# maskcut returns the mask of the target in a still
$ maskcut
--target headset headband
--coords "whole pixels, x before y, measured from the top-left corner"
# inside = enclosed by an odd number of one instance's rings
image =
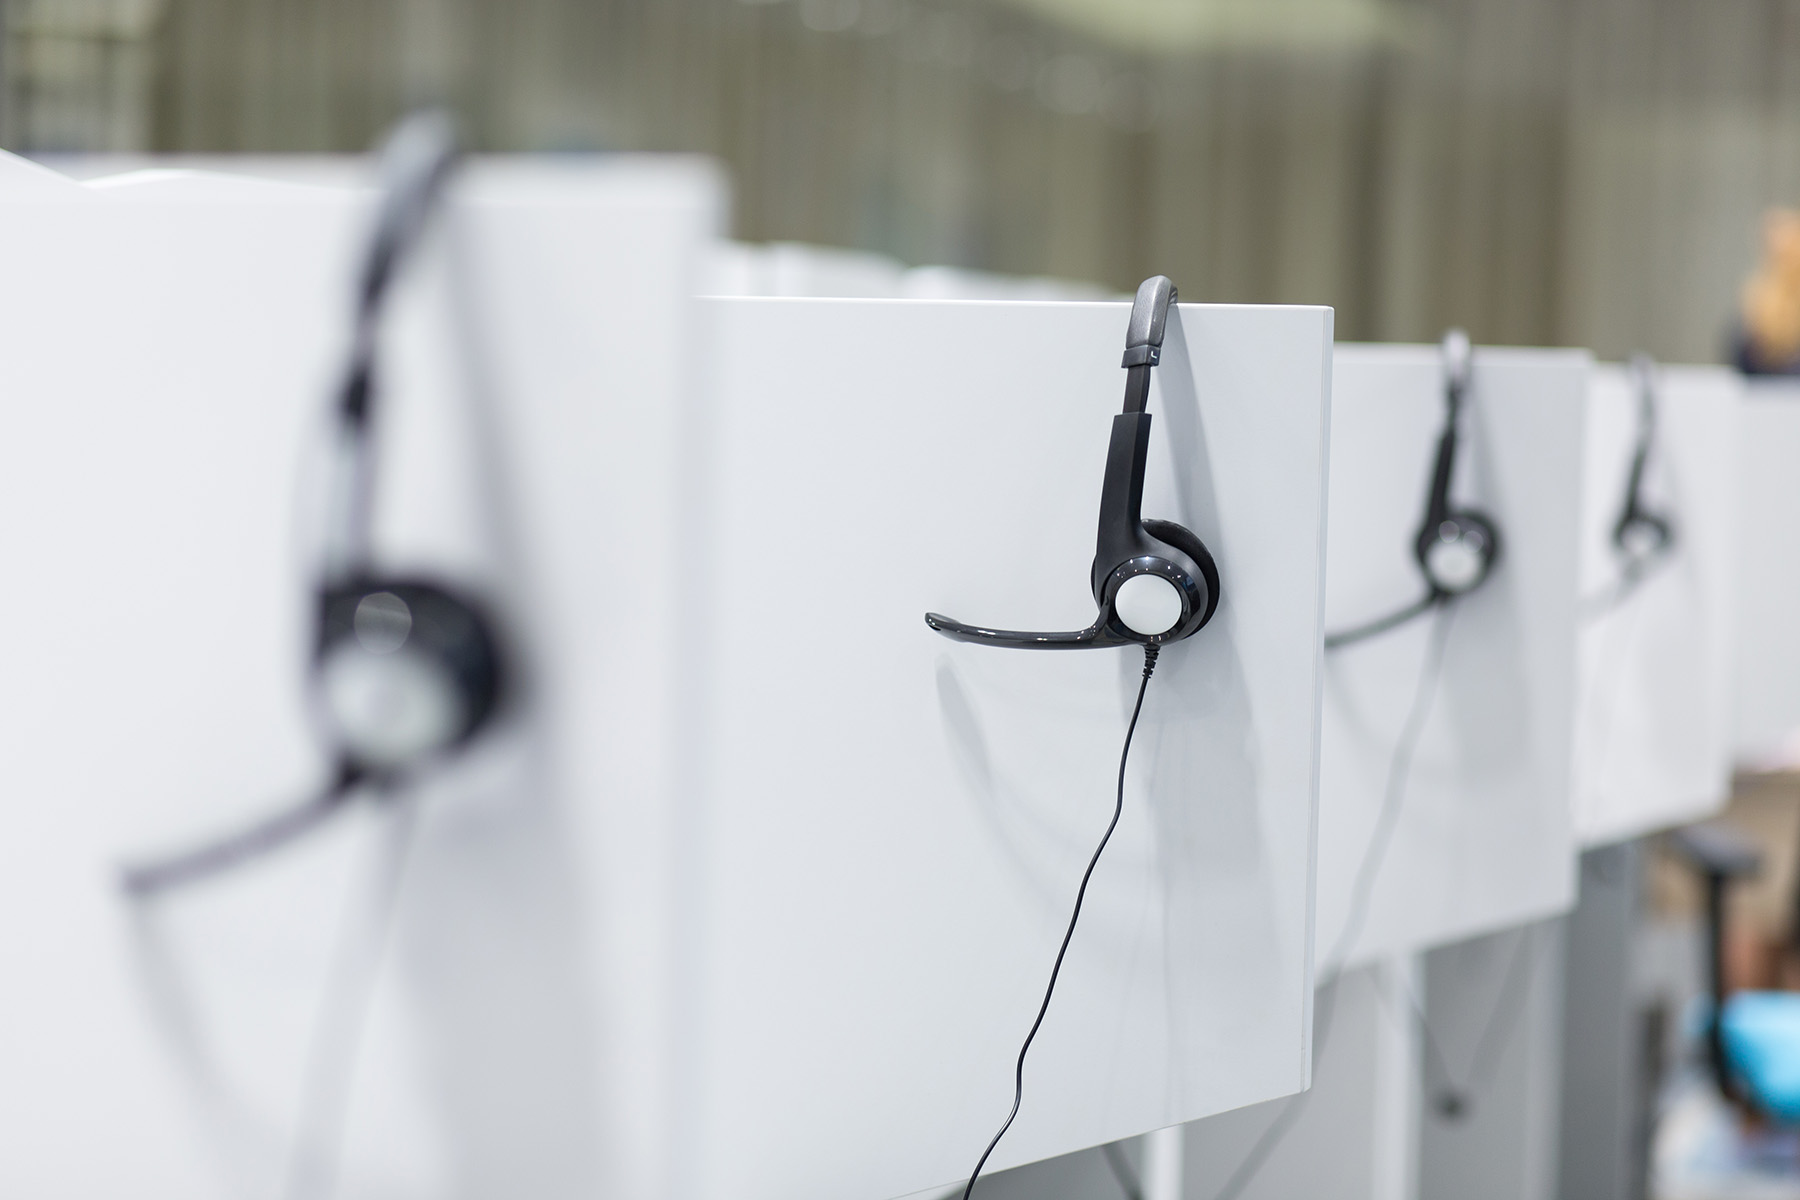
[[[374,457],[370,430],[381,319],[400,265],[413,250],[440,199],[459,154],[453,121],[439,111],[425,111],[406,118],[389,138],[380,155],[381,198],[356,285],[355,308],[350,351],[336,409],[339,423],[338,464],[328,509],[334,516],[328,527],[324,558],[326,584],[336,584],[366,568],[369,554]]]

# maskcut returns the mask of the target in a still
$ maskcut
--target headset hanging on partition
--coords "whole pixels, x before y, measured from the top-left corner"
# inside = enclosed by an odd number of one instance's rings
[[[1211,620],[1219,601],[1219,578],[1211,554],[1195,533],[1175,523],[1140,517],[1151,420],[1146,410],[1152,370],[1159,362],[1169,308],[1176,298],[1175,285],[1161,275],[1141,283],[1131,311],[1123,363],[1127,376],[1123,413],[1114,418],[1102,487],[1096,551],[1089,580],[1099,613],[1087,629],[1056,633],[1015,632],[968,625],[935,613],[925,614],[928,627],[955,640],[1013,648],[1060,649],[1141,645],[1145,660],[1121,755],[1112,818],[1087,864],[1037,1015],[1017,1055],[1013,1106],[981,1155],[962,1190],[962,1200],[968,1200],[990,1157],[1021,1109],[1025,1058],[1046,1016],[1094,871],[1123,813],[1125,775],[1133,736],[1162,645],[1191,636]]]
[[[1654,446],[1657,429],[1656,363],[1647,355],[1639,352],[1630,359],[1628,369],[1637,399],[1638,419],[1636,441],[1620,513],[1611,530],[1611,541],[1623,564],[1623,574],[1629,581],[1640,577],[1655,560],[1668,554],[1674,548],[1675,534],[1673,523],[1666,513],[1657,511],[1647,504],[1643,495],[1644,478],[1648,461]]]
[[[1210,620],[1219,602],[1219,580],[1213,558],[1198,536],[1175,522],[1141,519],[1141,506],[1152,417],[1146,410],[1152,369],[1159,363],[1169,306],[1176,301],[1175,284],[1159,275],[1142,283],[1133,302],[1122,366],[1128,371],[1123,411],[1114,417],[1102,488],[1096,550],[1089,581],[1099,611],[1094,623],[1080,631],[1044,633],[1010,631],[969,625],[936,613],[925,614],[928,627],[953,639],[1012,648],[1069,649],[1137,644],[1152,648],[1191,636]]]
[[[1454,507],[1450,497],[1458,448],[1459,420],[1472,383],[1472,347],[1465,332],[1452,328],[1441,342],[1445,397],[1445,422],[1438,444],[1424,515],[1414,538],[1413,552],[1428,591],[1420,600],[1396,612],[1354,628],[1325,636],[1325,648],[1333,649],[1385,633],[1453,599],[1473,591],[1485,581],[1500,556],[1501,540],[1495,523],[1476,509]]]
[[[123,884],[131,894],[146,895],[209,877],[286,845],[342,808],[362,788],[386,792],[413,771],[465,744],[490,723],[501,694],[502,662],[493,628],[476,602],[455,590],[424,578],[387,576],[371,562],[371,503],[375,463],[374,408],[379,389],[378,352],[383,317],[396,275],[419,242],[458,158],[454,128],[443,114],[423,113],[401,124],[382,154],[383,190],[370,243],[357,279],[350,354],[335,405],[336,435],[324,564],[314,604],[315,631],[311,668],[312,712],[335,762],[329,784],[314,798],[194,851],[124,869]]]

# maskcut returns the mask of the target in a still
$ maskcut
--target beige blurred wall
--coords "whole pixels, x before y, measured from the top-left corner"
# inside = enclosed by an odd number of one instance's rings
[[[483,149],[682,149],[721,155],[734,173],[737,236],[855,246],[921,262],[1098,281],[1123,290],[1152,270],[1172,273],[1190,299],[1332,303],[1343,339],[1428,339],[1457,322],[1488,342],[1588,345],[1612,357],[1639,346],[1679,361],[1716,359],[1764,205],[1800,202],[1800,0],[1184,0],[1217,19],[1172,22],[1166,0],[115,0],[0,0],[5,28],[0,144],[20,150],[307,151],[364,149],[408,102],[448,97]]]

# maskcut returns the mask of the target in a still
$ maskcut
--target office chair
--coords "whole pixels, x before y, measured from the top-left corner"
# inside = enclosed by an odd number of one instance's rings
[[[1708,1067],[1721,1094],[1780,1124],[1800,1125],[1800,993],[1773,991],[1740,991],[1727,996],[1724,968],[1725,902],[1730,882],[1760,873],[1763,855],[1747,836],[1726,824],[1709,822],[1677,831],[1671,839],[1676,850],[1701,877],[1705,886],[1706,945],[1711,1009],[1706,1030]]]

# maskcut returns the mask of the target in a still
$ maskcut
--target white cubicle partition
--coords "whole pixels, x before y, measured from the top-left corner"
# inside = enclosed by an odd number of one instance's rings
[[[10,1195],[244,1196],[285,1192],[308,1063],[341,1069],[310,1041],[336,955],[369,950],[379,924],[373,879],[398,827],[392,808],[365,808],[269,861],[148,904],[127,904],[115,885],[118,863],[225,831],[315,789],[326,769],[305,713],[308,593],[321,442],[349,323],[351,265],[368,223],[366,193],[186,176],[142,176],[107,187],[0,189],[0,334],[6,395],[0,483],[14,583],[0,603],[15,637],[0,692],[0,751],[12,800],[0,814],[0,939],[9,959],[0,1043],[0,1191]],[[678,1141],[666,1063],[678,1052],[675,958],[665,940],[641,936],[640,906],[664,884],[677,799],[665,792],[683,664],[675,594],[691,593],[679,484],[704,339],[694,331],[703,249],[716,236],[723,203],[714,174],[693,162],[624,159],[475,165],[395,306],[382,415],[377,547],[384,565],[456,579],[497,609],[513,658],[507,718],[467,761],[422,784],[393,940],[343,1114],[342,1195],[665,1196]]]
[[[1734,747],[1739,764],[1750,770],[1792,770],[1800,767],[1800,619],[1796,618],[1795,597],[1800,595],[1800,554],[1793,553],[1800,514],[1800,380],[1754,379],[1747,381],[1741,419],[1737,475],[1739,526],[1737,553]]]
[[[477,167],[452,212],[453,259],[435,242],[395,313],[378,511],[382,562],[448,576],[488,595],[519,658],[509,719],[468,761],[423,785],[392,941],[343,1117],[342,1195],[886,1196],[963,1175],[1006,1109],[1010,1071],[1088,850],[1105,822],[1135,662],[1123,651],[1044,656],[947,644],[923,628],[925,607],[1025,623],[1082,620],[1106,428],[1120,398],[1124,305],[691,303],[720,204],[705,170],[619,160],[605,167]],[[1,1191],[195,1196],[267,1193],[289,1169],[312,1031],[334,962],[377,937],[373,879],[396,834],[392,810],[364,808],[284,855],[144,908],[120,899],[116,865],[235,826],[316,787],[323,770],[303,705],[313,477],[368,197],[327,188],[160,174],[33,196],[6,190],[0,311],[10,391],[1,485],[19,587],[4,602],[21,639],[6,676],[4,753],[20,803],[0,818],[0,935],[15,957],[0,1075]],[[1139,733],[1126,808],[1030,1067],[1031,1093],[996,1167],[1293,1091],[1306,1082],[1328,310],[1195,308],[1177,314],[1160,378],[1148,510],[1194,526],[1218,554],[1226,598],[1208,630],[1164,654]]]
[[[1325,655],[1316,953],[1323,972],[1341,958],[1346,970],[1330,1010],[1322,997],[1317,1037],[1324,1042],[1313,1093],[1189,1126],[1186,1139],[1190,1200],[1204,1200],[1242,1171],[1237,1200],[1278,1200],[1315,1195],[1354,1200],[1411,1200],[1420,1195],[1419,1156],[1424,1063],[1414,1004],[1425,1003],[1420,951],[1555,913],[1573,900],[1574,845],[1570,816],[1577,633],[1576,597],[1585,415],[1591,361],[1585,353],[1477,348],[1451,502],[1483,511],[1497,525],[1503,547],[1491,577],[1447,614],[1432,615]],[[1444,415],[1443,367],[1435,346],[1338,346],[1334,358],[1326,630],[1343,630],[1399,609],[1425,592],[1412,552]],[[1401,729],[1416,697],[1434,623],[1448,618],[1444,658],[1417,747],[1392,808],[1392,839],[1372,859],[1370,850],[1389,789]],[[1345,941],[1356,877],[1367,866],[1372,880],[1361,936]]]
[[[1559,911],[1574,897],[1570,791],[1576,646],[1576,591],[1584,413],[1591,361],[1584,352],[1478,349],[1452,500],[1484,510],[1498,525],[1502,551],[1490,578],[1450,610],[1326,654],[1320,812],[1318,954],[1362,963],[1468,937]],[[1436,347],[1339,346],[1335,355],[1326,631],[1357,625],[1418,599],[1426,590],[1412,553],[1444,412],[1442,368]],[[1391,840],[1375,868],[1365,924],[1351,946],[1342,946],[1356,875],[1367,857],[1389,787],[1398,741],[1417,688],[1435,621],[1450,620],[1443,666],[1416,751],[1406,769]]]
[[[1622,510],[1639,431],[1638,389],[1624,367],[1597,368],[1589,396],[1582,532],[1580,680],[1576,750],[1575,828],[1581,847],[1602,845],[1705,817],[1729,798],[1732,763],[1731,715],[1738,499],[1738,416],[1742,393],[1741,377],[1721,367],[1656,367],[1654,433],[1641,493],[1644,507],[1670,521],[1675,536],[1668,553],[1648,564],[1632,586],[1612,534]]]
[[[707,305],[721,348],[710,442],[711,531],[704,719],[692,731],[705,779],[704,840],[688,869],[700,935],[688,1194],[763,1200],[869,1200],[952,1183],[965,1176],[1011,1104],[1013,1061],[1038,1005],[1083,867],[1106,824],[1142,658],[1134,649],[1034,652],[952,643],[925,627],[925,611],[1023,629],[1082,628],[1094,615],[1087,581],[1110,421],[1121,403],[1127,305],[718,300]],[[1022,1114],[989,1166],[998,1169],[1292,1092],[1307,1084],[1323,481],[1331,334],[1329,309],[1198,305],[1176,311],[1150,404],[1155,420],[1144,513],[1189,524],[1216,554],[1224,598],[1210,626],[1163,653],[1136,736],[1122,823],[1097,873],[1048,1018],[1032,1050]]]

